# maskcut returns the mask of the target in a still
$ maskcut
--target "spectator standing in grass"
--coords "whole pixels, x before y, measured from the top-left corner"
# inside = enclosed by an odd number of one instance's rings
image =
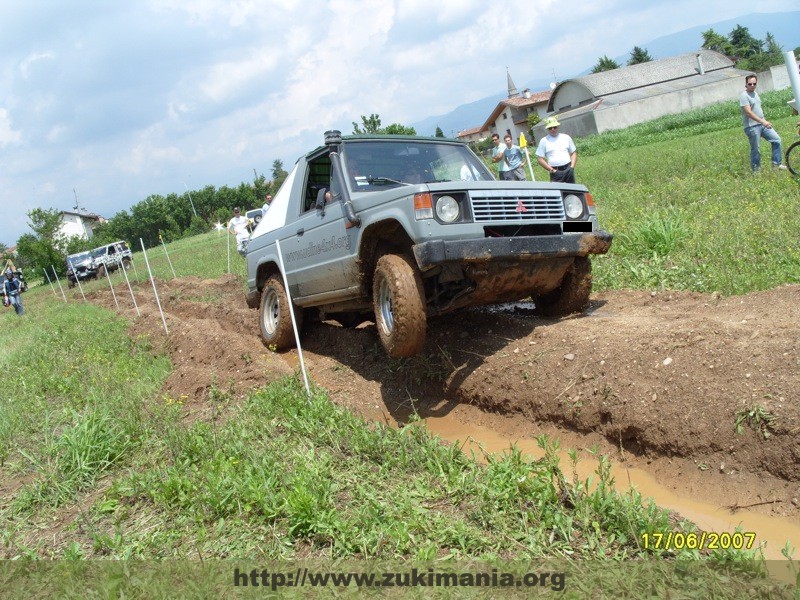
[[[745,81],[745,89],[740,96],[740,105],[742,113],[744,131],[748,138],[750,146],[750,161],[752,172],[759,171],[761,164],[760,141],[762,137],[772,145],[771,161],[773,168],[786,170],[786,167],[782,163],[783,158],[782,153],[781,139],[764,115],[759,95],[756,91],[757,81],[757,75],[747,75]]]
[[[3,292],[5,297],[4,302],[5,305],[13,305],[18,316],[22,315],[24,311],[22,306],[20,294],[21,290],[21,283],[19,279],[14,278],[12,270],[8,267],[5,272],[6,277],[3,283]]]
[[[504,137],[505,145],[504,156],[509,169],[509,180],[516,181],[525,181],[526,179],[524,168],[525,157],[520,147],[513,144],[512,136],[507,133]]]
[[[505,147],[501,143],[499,134],[495,133],[492,136],[492,141],[494,145],[491,156],[494,163],[498,163],[498,174],[500,180],[510,180],[508,165],[505,159]]]
[[[542,138],[536,150],[537,160],[541,167],[550,172],[550,182],[575,183],[574,169],[577,161],[577,151],[572,137],[557,130],[560,124],[555,115],[545,119],[544,125],[548,134]]]
[[[248,226],[250,221],[247,217],[240,214],[240,210],[237,206],[234,210],[234,216],[229,222],[228,227],[228,231],[236,236],[237,246],[237,251],[242,255],[244,255],[246,251],[247,240],[249,239],[249,235]]]

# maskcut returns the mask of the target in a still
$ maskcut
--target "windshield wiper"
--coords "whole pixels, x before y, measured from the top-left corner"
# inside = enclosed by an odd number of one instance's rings
[[[377,184],[388,184],[409,185],[413,185],[408,183],[396,180],[391,178],[380,176],[375,177],[371,176],[367,176],[367,182],[372,185]]]

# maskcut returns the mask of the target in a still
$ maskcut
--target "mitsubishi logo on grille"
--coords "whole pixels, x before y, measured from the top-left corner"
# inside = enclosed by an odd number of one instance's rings
[[[523,213],[528,211],[528,210],[524,205],[522,201],[523,200],[519,200],[515,210],[515,212],[519,213]]]

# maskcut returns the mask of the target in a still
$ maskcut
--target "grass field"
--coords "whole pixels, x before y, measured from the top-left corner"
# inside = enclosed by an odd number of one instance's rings
[[[607,596],[657,596],[686,583],[685,571],[673,567],[641,582],[574,559],[599,559],[661,565],[659,558],[687,558],[692,565],[713,564],[712,575],[691,581],[693,597],[740,597],[745,584],[759,597],[764,567],[753,554],[719,550],[701,562],[699,552],[655,553],[642,547],[643,532],[692,531],[692,523],[678,523],[636,493],[615,493],[604,458],[591,482],[576,479],[570,465],[559,464],[552,441],[540,439],[546,458],[533,462],[514,452],[481,463],[437,442],[417,423],[395,430],[361,420],[330,402],[322,389],[309,402],[294,377],[254,392],[241,404],[220,392],[213,394],[213,416],[207,421],[182,420],[181,400],[158,394],[171,366],[164,356],[154,356],[148,339],[129,339],[124,321],[110,312],[79,301],[77,289],[65,305],[58,290],[45,285],[26,293],[26,317],[18,318],[8,309],[0,315],[0,359],[7,391],[0,406],[0,546],[3,558],[121,559],[236,558],[260,561],[294,559],[363,559],[415,561],[569,559],[580,590],[602,588]],[[594,192],[602,225],[616,235],[612,253],[595,261],[596,288],[689,289],[735,294],[797,281],[800,270],[798,186],[784,173],[749,174],[747,143],[737,121],[724,128],[703,131],[701,124],[718,122],[706,114],[656,131],[617,133],[580,143],[577,177]],[[157,278],[189,275],[213,279],[229,271],[243,278],[245,265],[224,233],[213,232],[166,245],[148,249],[148,260]],[[145,262],[138,252],[132,277],[145,280]],[[788,133],[795,118],[777,115],[777,130]],[[118,294],[127,292],[120,272],[111,275]],[[108,282],[88,282],[88,291]]]
[[[733,102],[677,116],[670,116],[619,132],[611,132],[579,143],[577,178],[593,192],[602,226],[616,236],[610,253],[594,262],[596,288],[682,289],[733,295],[800,281],[800,211],[796,210],[800,194],[799,183],[785,172],[772,171],[768,166],[755,175],[750,172],[748,143]],[[785,102],[791,97],[788,91],[765,93],[767,112],[787,147],[795,135],[798,116],[791,117]],[[762,144],[762,161],[769,164],[769,144]]]

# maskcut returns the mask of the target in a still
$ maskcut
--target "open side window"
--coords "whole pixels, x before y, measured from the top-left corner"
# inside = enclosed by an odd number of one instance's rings
[[[320,190],[331,188],[332,171],[330,157],[327,153],[313,159],[308,164],[307,175],[304,193],[303,211],[307,211],[314,208]]]

